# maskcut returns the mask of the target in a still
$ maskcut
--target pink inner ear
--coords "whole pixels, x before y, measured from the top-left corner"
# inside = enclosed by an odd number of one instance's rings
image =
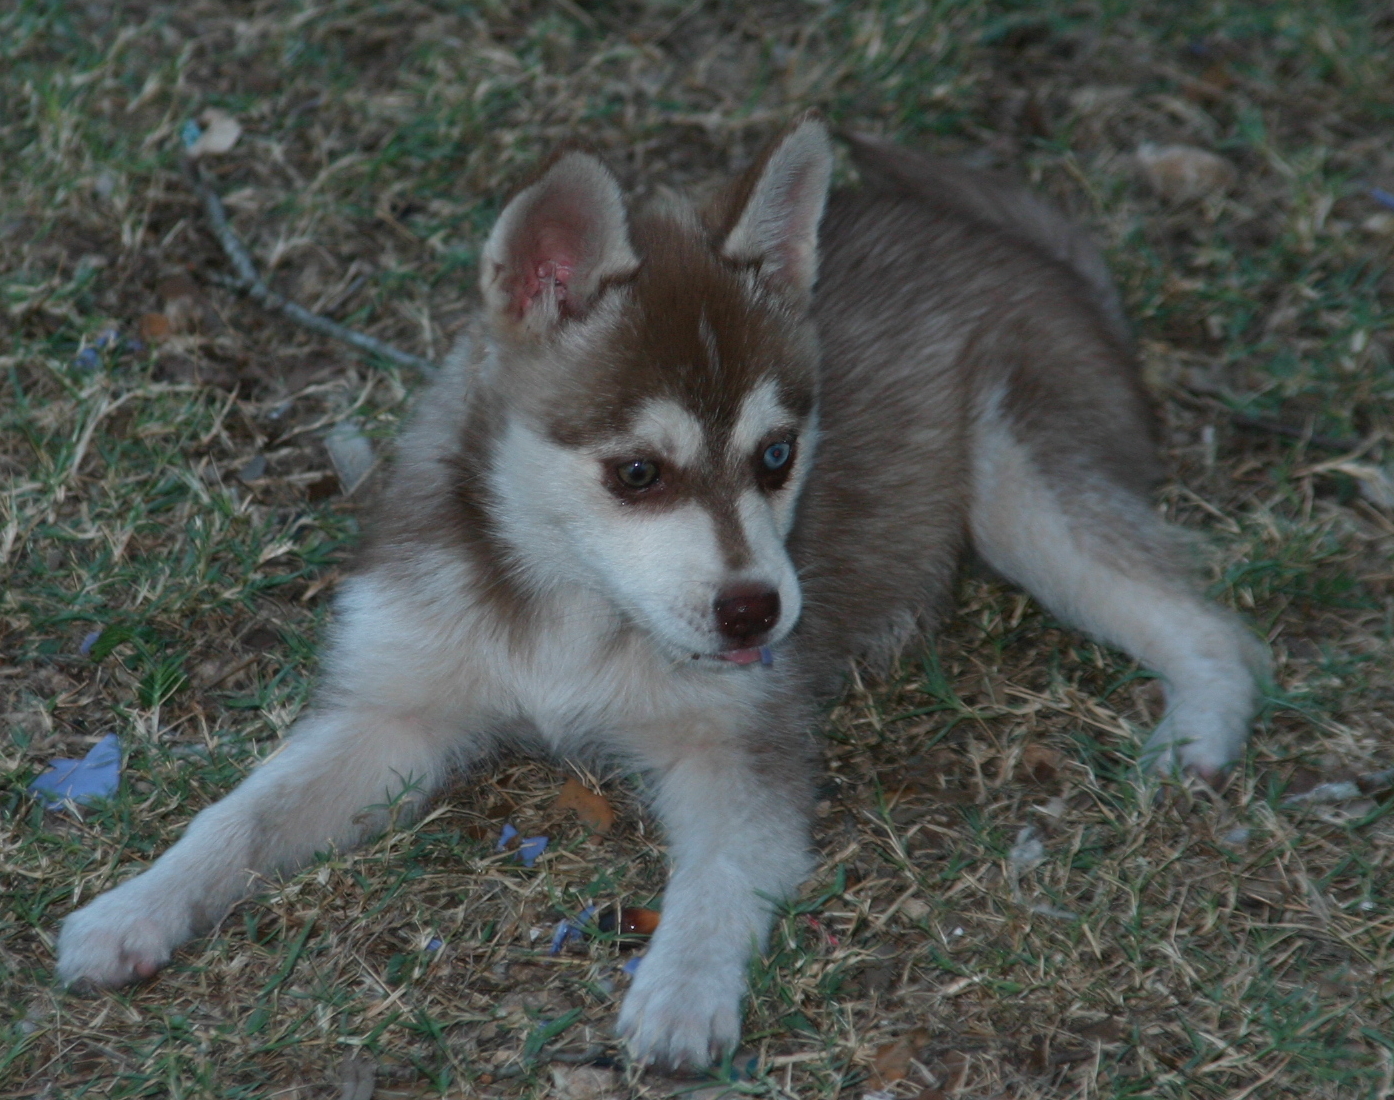
[[[564,310],[568,289],[580,260],[581,249],[573,231],[566,227],[554,224],[545,224],[537,227],[528,244],[520,249],[516,264],[519,273],[515,278],[511,307],[515,315],[521,318],[539,296],[552,289],[560,307]]]

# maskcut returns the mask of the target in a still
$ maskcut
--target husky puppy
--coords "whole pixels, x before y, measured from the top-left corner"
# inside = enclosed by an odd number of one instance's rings
[[[1166,681],[1167,713],[1142,752],[1155,768],[1216,775],[1239,756],[1255,706],[1262,651],[1233,615],[1201,598],[1187,574],[1183,541],[1159,519],[1147,497],[1159,474],[1154,428],[1114,288],[1096,248],[1054,210],[1010,184],[866,139],[852,139],[864,186],[828,196],[832,156],[825,125],[810,115],[794,123],[711,211],[670,199],[630,210],[613,175],[589,154],[565,152],[505,207],[482,252],[484,331],[425,394],[400,450],[356,573],[342,585],[318,699],[284,745],[152,866],[66,918],[58,944],[61,980],[109,987],[152,975],[181,943],[209,929],[263,877],[291,872],[328,847],[352,845],[384,826],[388,802],[418,804],[504,741],[560,754],[597,753],[647,773],[673,864],[661,923],[620,1011],[619,1029],[638,1061],[701,1066],[737,1044],[747,965],[769,932],[773,901],[794,891],[811,867],[808,815],[818,700],[834,692],[853,658],[882,659],[936,621],[967,549],[1068,621],[1130,654]]]

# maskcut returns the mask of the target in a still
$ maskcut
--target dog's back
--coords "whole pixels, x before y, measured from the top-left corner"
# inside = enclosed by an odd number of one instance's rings
[[[895,190],[918,197],[927,207],[1003,232],[1073,270],[1086,285],[1098,311],[1121,343],[1130,344],[1131,334],[1115,282],[1100,251],[1087,232],[1048,203],[1007,176],[994,171],[974,169],[951,160],[916,153],[880,139],[854,133],[844,133],[863,181],[872,189]]]
[[[969,542],[975,454],[995,447],[986,429],[1004,421],[1047,477],[1099,495],[1136,499],[1158,479],[1154,425],[1116,306],[1117,294],[1097,253],[1081,232],[1034,196],[995,177],[865,140],[855,148],[865,185],[832,195],[821,231],[822,261],[816,311],[823,340],[822,442],[792,545],[808,601],[801,630],[823,651],[889,652],[915,627],[929,627],[948,596],[959,554]]]

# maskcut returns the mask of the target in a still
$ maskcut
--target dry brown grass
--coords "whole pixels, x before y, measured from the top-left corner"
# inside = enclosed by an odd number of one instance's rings
[[[9,1013],[0,1042],[0,1096],[361,1097],[365,1064],[380,1096],[581,1096],[586,1072],[612,1093],[655,1097],[712,1083],[625,1079],[603,1065],[630,944],[596,936],[554,958],[545,949],[556,921],[591,904],[648,904],[662,897],[663,849],[623,777],[603,777],[620,822],[602,838],[551,806],[566,770],[517,760],[454,792],[424,821],[271,887],[147,986],[82,1000],[52,987],[52,934],[62,915],[150,857],[277,742],[307,695],[316,636],[360,508],[340,491],[323,445],[325,428],[349,420],[386,448],[414,383],[262,312],[216,283],[227,266],[177,168],[179,130],[208,105],[236,113],[246,132],[212,167],[235,221],[272,283],[298,300],[429,358],[440,355],[473,306],[473,252],[507,187],[558,140],[583,137],[633,186],[712,187],[798,108],[821,105],[836,122],[1020,170],[1097,227],[1114,259],[1162,408],[1175,479],[1162,498],[1175,519],[1209,534],[1215,592],[1247,613],[1275,646],[1278,684],[1243,768],[1220,797],[1140,788],[1131,767],[1138,736],[1157,716],[1153,684],[995,581],[965,576],[961,609],[931,651],[908,653],[892,677],[856,682],[828,719],[829,778],[818,813],[823,866],[789,913],[756,976],[738,1087],[744,1095],[816,1097],[1371,1097],[1392,1095],[1390,829],[1383,793],[1294,808],[1283,794],[1390,766],[1393,512],[1377,501],[1394,431],[1388,267],[1394,218],[1367,190],[1394,187],[1388,103],[1390,19],[1373,3],[1172,5],[945,3],[415,3],[66,5],[22,0],[0,16],[0,567],[0,767],[0,965]],[[111,729],[128,747],[122,794],[78,818],[44,813],[22,790],[53,756],[76,756]],[[1202,199],[1168,204],[1140,182],[1132,155],[1140,141],[1201,145],[1228,158],[1233,184]],[[552,842],[534,870],[492,848],[503,820]],[[97,662],[78,654],[80,639],[99,626],[129,639]],[[146,347],[84,354],[108,328],[136,338]],[[1027,825],[1044,845],[1036,867],[1010,857]],[[1294,428],[1302,439],[1239,426],[1235,413]]]

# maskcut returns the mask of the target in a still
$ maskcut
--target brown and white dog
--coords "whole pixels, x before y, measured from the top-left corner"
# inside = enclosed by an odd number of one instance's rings
[[[748,962],[768,934],[774,900],[795,890],[811,866],[808,819],[817,709],[854,658],[883,659],[936,620],[968,548],[1062,617],[1130,654],[1166,681],[1167,713],[1141,752],[1151,767],[1215,775],[1239,756],[1255,706],[1263,649],[1232,615],[1201,598],[1187,575],[1184,541],[1158,518],[1147,497],[1159,474],[1153,427],[1114,287],[1095,247],[1049,206],[997,178],[854,138],[863,187],[827,195],[833,158],[824,124],[807,116],[788,129],[710,212],[670,198],[632,211],[608,169],[586,153],[566,152],[506,206],[483,251],[484,326],[419,402],[355,575],[343,585],[317,700],[280,753],[193,821],[183,838],[151,867],[67,918],[59,937],[62,980],[112,986],[154,973],[182,942],[207,930],[262,877],[292,871],[331,845],[351,845],[385,825],[387,803],[420,802],[504,741],[562,754],[598,754],[647,773],[673,861],[661,925],[623,1005],[618,1026],[638,1060],[701,1066],[737,1043]]]

